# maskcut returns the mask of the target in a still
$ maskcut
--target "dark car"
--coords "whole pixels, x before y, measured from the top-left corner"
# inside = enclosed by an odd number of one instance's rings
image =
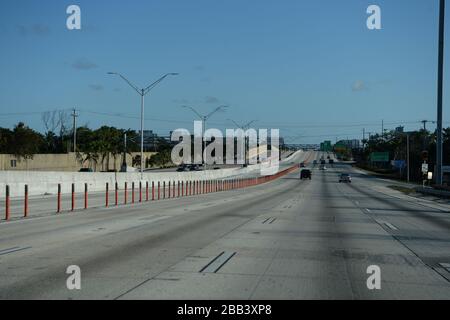
[[[89,168],[82,168],[78,171],[81,172],[93,172],[93,169]]]
[[[344,182],[352,183],[351,182],[351,177],[350,175],[346,173],[342,173],[339,178],[339,183]]]
[[[329,159],[329,164],[334,164],[334,159]]]
[[[303,169],[305,170],[302,170],[300,174],[300,178],[301,180],[303,179],[307,179],[311,180],[311,170],[307,169]]]
[[[300,162],[300,167],[303,168],[305,167],[305,163],[303,161],[301,164]]]
[[[182,172],[189,171],[189,167],[187,165],[183,164],[179,166],[176,171],[178,172]]]
[[[200,171],[201,169],[199,165],[197,164],[193,164],[189,166],[189,171]]]

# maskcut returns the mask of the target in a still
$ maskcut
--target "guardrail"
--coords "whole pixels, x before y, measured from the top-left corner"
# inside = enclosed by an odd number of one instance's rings
[[[128,199],[129,192],[129,181],[123,182],[123,189],[120,189],[119,183],[115,183],[114,190],[114,205],[115,207],[135,204],[135,197],[137,193],[139,203],[156,201],[164,199],[171,199],[232,190],[245,188],[267,183],[287,174],[297,169],[300,165],[296,165],[279,172],[273,175],[267,176],[243,178],[210,179],[206,180],[180,181],[158,181],[151,181],[151,186],[149,181],[145,181],[145,191],[143,191],[142,184],[143,181],[139,181],[139,187],[135,189],[135,182],[131,181],[131,204]],[[71,182],[70,205],[70,210],[66,210],[72,212],[81,209],[85,210],[89,208],[89,195],[88,184],[84,182],[84,188],[83,193],[77,193],[76,184]],[[11,220],[11,198],[9,185],[6,185],[5,196],[5,221]],[[23,218],[29,217],[29,186],[25,185],[24,191],[23,212]],[[63,212],[62,205],[62,184],[58,184],[56,196],[56,213],[59,214]],[[109,183],[105,183],[104,196],[104,207],[110,207],[109,200]],[[83,204],[82,208],[77,208],[76,203],[77,195],[83,196]],[[123,192],[123,203],[119,204],[119,199],[121,191]],[[97,205],[90,208],[97,208],[102,206]],[[148,197],[151,188],[151,199]],[[145,192],[145,201],[142,193]]]

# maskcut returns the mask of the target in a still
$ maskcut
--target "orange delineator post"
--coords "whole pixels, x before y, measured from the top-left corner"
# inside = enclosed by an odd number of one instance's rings
[[[87,209],[88,207],[88,185],[89,184],[85,183],[84,199],[84,209]]]
[[[171,196],[171,181],[169,181],[168,188],[168,197],[170,200]]]
[[[26,218],[28,215],[28,185],[25,185],[24,190],[25,188],[24,193],[24,217]]]
[[[127,204],[127,191],[128,193],[127,186],[127,182],[125,182],[124,197],[124,204]]]
[[[72,190],[71,205],[71,211],[74,211],[75,207],[75,185],[76,184],[72,183]]]
[[[109,205],[109,183],[106,183],[105,198],[105,207],[108,207]]]
[[[61,184],[58,184],[57,202],[57,213],[60,213],[61,211]]]
[[[9,220],[10,216],[10,190],[9,185],[6,185],[5,205],[6,208],[5,213],[5,220]]]
[[[115,182],[115,206],[118,206],[118,184],[119,183]]]
[[[158,181],[158,198],[156,199],[160,200],[160,181]]]
[[[152,201],[156,200],[155,199],[155,185],[153,180],[152,182]]]

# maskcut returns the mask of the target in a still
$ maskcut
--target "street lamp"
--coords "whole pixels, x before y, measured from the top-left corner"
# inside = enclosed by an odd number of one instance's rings
[[[197,110],[190,106],[186,106],[184,105],[181,107],[189,109],[197,115],[202,122],[202,137],[203,145],[202,160],[202,164],[206,171],[206,167],[207,165],[205,159],[204,151],[206,151],[206,139],[204,139],[204,134],[206,130],[206,121],[215,113],[225,109],[229,107],[225,105],[220,106],[216,108],[208,114],[204,115],[200,114]]]
[[[248,137],[245,135],[245,131],[250,128],[251,124],[252,124],[258,120],[253,120],[243,125],[239,125],[238,123],[231,119],[227,119],[232,122],[236,125],[236,126],[244,131],[244,166],[248,165],[247,164],[247,155]]]
[[[438,68],[437,91],[437,126],[436,157],[436,172],[435,177],[437,185],[442,185],[443,175],[442,171],[443,153],[443,133],[442,124],[443,114],[442,110],[443,100],[443,84],[444,62],[444,42],[445,20],[445,0],[440,0],[439,11],[439,29],[438,52]]]
[[[131,87],[141,96],[141,165],[140,169],[141,175],[141,179],[143,179],[144,156],[143,154],[144,136],[144,96],[148,93],[157,85],[164,80],[167,76],[175,76],[179,73],[168,73],[164,75],[154,82],[148,86],[144,88],[140,89],[129,81],[128,79],[121,74],[116,72],[108,72],[109,75],[116,75],[120,77]]]

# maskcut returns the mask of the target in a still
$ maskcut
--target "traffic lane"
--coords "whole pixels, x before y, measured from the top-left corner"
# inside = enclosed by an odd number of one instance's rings
[[[364,193],[372,199],[376,201],[376,206],[383,208],[390,208],[392,219],[406,217],[407,222],[416,227],[420,228],[424,228],[433,232],[442,232],[447,233],[450,229],[450,214],[444,207],[438,206],[432,206],[429,204],[416,201],[416,199],[405,197],[399,197],[389,194],[388,186],[396,183],[373,177],[369,178],[363,175],[353,176],[353,187],[360,188],[359,192]],[[384,188],[385,192],[380,191],[380,186]],[[394,214],[398,211],[404,214]],[[374,210],[379,209],[375,206]]]
[[[370,201],[360,201],[360,205],[372,216],[397,240],[419,257],[427,265],[436,270],[441,271],[441,264],[450,263],[450,218],[449,214],[436,209],[425,207],[412,202],[391,197],[387,195],[373,191],[369,193],[355,185],[351,187],[355,189],[360,193],[370,197]],[[444,277],[450,280],[450,272],[441,273]]]
[[[215,206],[209,205],[178,216],[174,219],[161,220],[150,224],[143,221],[137,226],[126,225],[123,230],[93,230],[89,227],[81,236],[94,231],[93,237],[76,240],[70,237],[60,239],[50,247],[36,247],[9,255],[7,261],[2,258],[1,287],[1,298],[111,298],[155,275],[182,258],[192,250],[202,247],[231,229],[251,218],[251,214],[257,214],[258,210],[249,213],[247,208],[256,208],[268,204],[294,182],[287,179],[273,182],[271,190],[257,187],[247,189],[244,195],[239,196],[240,200],[231,201],[225,206],[218,202]],[[85,284],[80,292],[69,292],[65,287],[65,268],[71,264],[76,264],[81,267]],[[243,214],[235,214],[241,210]],[[80,230],[74,233],[80,234]]]
[[[444,278],[413,252],[409,246],[398,240],[392,229],[380,219],[371,212],[366,210],[366,205],[374,204],[372,192],[360,192],[368,186],[355,188],[355,183],[349,184],[341,184],[335,181],[330,175],[330,185],[335,191],[334,200],[338,203],[334,206],[341,219],[354,222],[339,224],[343,246],[342,254],[348,257],[348,267],[351,273],[356,275],[354,290],[364,298],[413,299],[450,299],[450,285]],[[362,282],[362,273],[368,265],[375,265],[380,267],[383,281],[381,290],[368,291]],[[385,208],[387,213],[391,208]],[[373,228],[370,232],[368,228]],[[377,208],[376,204],[373,208]]]
[[[334,273],[329,260],[320,265],[307,257],[298,260],[300,250],[311,252],[315,250],[326,251],[333,239],[320,236],[302,236],[303,232],[310,234],[323,231],[323,220],[316,217],[329,215],[323,208],[324,198],[319,190],[320,186],[319,181],[300,181],[298,175],[284,178],[293,180],[294,185],[262,208],[248,208],[257,212],[254,218],[203,248],[193,253],[166,271],[125,295],[121,299],[255,299],[306,298],[307,296],[291,290],[287,284],[294,284],[299,288],[307,281],[315,280],[314,293],[323,297],[332,289],[335,296],[345,291],[341,287],[326,284],[336,278],[327,276],[327,281],[322,281],[324,269]],[[217,269],[202,271],[203,267],[223,253],[232,257]],[[330,258],[331,254],[325,254],[325,258]],[[273,283],[273,287],[267,288]]]
[[[279,299],[371,299],[442,298],[448,295],[448,288],[439,276],[422,264],[417,257],[398,243],[382,228],[339,193],[337,183],[327,173],[321,172],[311,181],[299,181],[296,187],[286,191],[284,198],[277,206],[265,209],[264,213],[202,249],[195,252],[161,274],[120,298],[126,299]],[[382,291],[372,291],[367,288],[367,266],[378,264],[382,271]],[[208,263],[222,254],[230,258],[217,270],[198,272]]]
[[[364,175],[356,177],[352,186],[356,189],[360,187],[359,193],[364,195],[365,202],[361,203],[363,210],[374,216],[381,225],[400,242],[420,257],[423,262],[428,266],[434,269],[446,279],[450,281],[450,274],[449,269],[441,266],[450,262],[450,215],[446,207],[432,203],[421,201],[401,195],[396,195],[390,194],[387,186],[395,182],[393,182]]]

